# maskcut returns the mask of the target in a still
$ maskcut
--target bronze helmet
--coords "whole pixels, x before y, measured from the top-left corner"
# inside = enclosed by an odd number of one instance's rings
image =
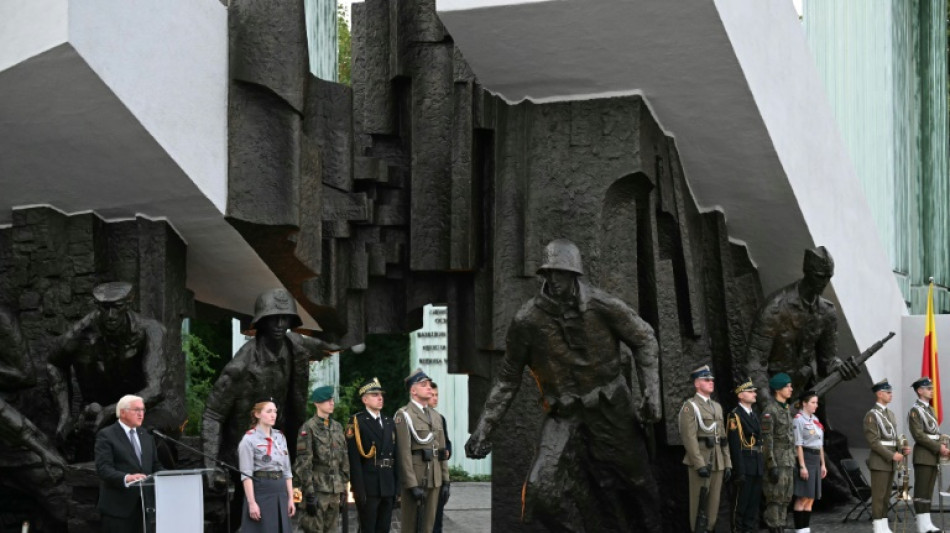
[[[302,326],[302,321],[297,313],[296,302],[292,295],[285,288],[278,288],[268,290],[260,294],[257,299],[255,305],[255,314],[250,327],[255,328],[258,321],[264,317],[278,315],[285,315],[293,317],[290,327],[292,329]]]
[[[580,275],[584,275],[580,251],[574,243],[566,239],[555,239],[546,245],[543,254],[543,264],[538,269],[538,273],[544,270],[558,270],[572,272]]]

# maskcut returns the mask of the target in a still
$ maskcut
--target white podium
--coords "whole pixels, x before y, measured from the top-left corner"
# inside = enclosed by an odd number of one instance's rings
[[[177,470],[161,471],[153,474],[154,478],[156,518],[156,533],[170,533],[199,532],[204,530],[203,522],[204,518],[202,474],[206,469],[196,469],[192,470]]]

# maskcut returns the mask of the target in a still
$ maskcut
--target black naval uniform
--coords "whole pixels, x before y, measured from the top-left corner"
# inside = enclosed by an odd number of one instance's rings
[[[392,510],[397,491],[397,469],[395,463],[396,439],[393,419],[380,413],[379,419],[375,419],[368,411],[364,410],[354,415],[346,429],[346,434],[350,468],[351,489],[357,504],[361,533],[385,533],[390,531]]]
[[[758,531],[760,499],[762,491],[762,482],[765,471],[764,458],[761,452],[761,428],[755,411],[747,412],[740,404],[730,412],[727,419],[729,445],[735,480],[735,498],[733,510],[733,532],[738,533],[754,532]]]

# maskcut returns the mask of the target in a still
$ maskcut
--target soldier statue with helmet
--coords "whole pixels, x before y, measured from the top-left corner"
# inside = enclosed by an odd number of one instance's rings
[[[579,248],[564,238],[549,242],[544,251],[544,261],[538,272],[542,279],[541,292],[524,304],[509,326],[504,362],[486,400],[482,416],[465,448],[468,457],[481,458],[491,451],[491,434],[505,429],[498,426],[521,385],[526,366],[533,373],[541,392],[545,413],[540,436],[540,448],[529,471],[524,493],[524,520],[536,518],[553,530],[660,531],[658,490],[650,469],[646,436],[641,423],[653,423],[660,418],[658,362],[658,344],[651,326],[623,301],[584,282]],[[634,364],[643,398],[634,397],[632,386]],[[584,476],[569,470],[585,463],[594,476]],[[633,350],[634,360],[621,349],[621,342]]]
[[[291,331],[302,324],[293,296],[285,289],[279,288],[266,291],[257,297],[252,327],[256,330],[255,338],[245,343],[223,370],[207,399],[202,421],[203,450],[206,456],[215,457],[228,464],[235,464],[237,447],[246,429],[245,422],[256,401],[261,398],[273,398],[280,414],[277,425],[291,430],[285,432],[290,450],[296,449],[295,430],[301,426],[306,418],[308,394],[309,362],[322,360],[341,349],[337,345]],[[224,474],[219,471],[214,475],[213,486],[220,487],[224,482]],[[206,458],[206,467],[214,468],[214,461]],[[244,499],[239,497],[234,499],[239,503]]]

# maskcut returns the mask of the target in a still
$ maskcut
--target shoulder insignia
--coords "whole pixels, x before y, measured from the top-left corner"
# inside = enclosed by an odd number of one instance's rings
[[[684,404],[683,408],[683,412],[689,412],[690,409],[689,408],[688,404]]]
[[[396,424],[400,424],[403,423],[403,419],[402,416],[398,415],[397,415],[394,420]]]
[[[916,409],[913,409],[911,412],[911,417],[913,418],[917,418],[918,414]]]
[[[247,436],[255,433],[255,429],[251,429],[246,432]]]
[[[799,412],[800,413],[795,413],[797,414],[793,417],[796,419],[797,419],[801,417],[801,413]]]
[[[352,424],[348,424],[346,428],[346,432],[345,434],[347,438],[350,438],[354,437],[354,428]]]
[[[734,432],[737,428],[736,418],[730,417],[729,422],[729,430]]]

